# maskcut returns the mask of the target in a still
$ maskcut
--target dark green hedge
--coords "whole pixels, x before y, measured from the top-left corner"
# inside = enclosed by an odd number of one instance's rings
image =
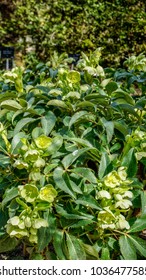
[[[119,65],[128,56],[132,54],[138,54],[146,50],[145,36],[146,30],[146,23],[145,0],[114,0],[109,1],[103,0],[38,0],[16,0],[18,1],[1,0],[0,5],[2,23],[0,28],[1,38],[1,44],[8,45],[14,45],[25,54],[30,43],[25,39],[27,35],[31,36],[35,49],[36,54],[39,59],[44,60],[49,59],[50,53],[55,50],[62,52],[72,53],[89,52],[99,47],[103,47],[103,61],[104,66],[109,65]]]

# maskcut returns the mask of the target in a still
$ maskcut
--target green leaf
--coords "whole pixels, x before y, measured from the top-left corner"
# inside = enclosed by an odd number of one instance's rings
[[[55,100],[51,100],[46,104],[49,105],[50,105],[62,108],[67,109],[68,109],[68,107],[64,101],[60,100],[59,100],[53,99]]]
[[[53,239],[53,243],[54,249],[59,260],[66,260],[66,258],[63,251],[63,242],[64,232],[59,230],[58,230],[54,232]]]
[[[106,130],[107,135],[107,139],[108,143],[111,141],[114,133],[114,122],[110,121],[105,121],[107,120],[102,119],[103,124]]]
[[[114,82],[115,81],[110,81],[105,87],[106,90],[109,95],[113,92],[117,90],[118,88],[118,83]]]
[[[128,134],[128,128],[125,122],[124,124],[120,123],[120,121],[113,121],[115,129],[117,129],[119,131],[125,136]]]
[[[75,150],[74,152],[67,155],[63,158],[62,163],[65,169],[69,167],[72,163],[78,159],[79,157],[80,156],[90,150],[90,148],[83,148],[79,150]]]
[[[81,112],[76,112],[72,117],[69,123],[69,127],[70,127],[82,118],[86,116],[87,118],[89,114],[87,111],[79,111]]]
[[[52,137],[52,142],[51,144],[46,150],[44,154],[44,156],[53,155],[60,149],[63,143],[63,137],[60,135],[55,136],[53,139]]]
[[[136,249],[140,255],[144,256],[146,259],[146,244],[145,240],[142,239],[138,237],[133,235],[129,235],[129,238],[134,248],[136,248]]]
[[[79,212],[76,211],[76,212],[69,213],[62,207],[58,205],[56,205],[56,210],[58,214],[66,218],[67,219],[69,219],[76,220],[74,219],[79,220],[89,220],[89,219],[91,220],[95,217],[93,216],[85,213]]]
[[[144,192],[141,192],[141,216],[145,215],[146,213],[146,191],[142,191]]]
[[[49,226],[47,227],[42,227],[39,229],[38,230],[38,251],[40,252],[45,249],[44,248],[48,246],[48,245],[52,239],[54,235],[56,228],[56,218],[48,211],[44,213],[44,218],[48,223]]]
[[[18,244],[20,242],[15,238],[11,238],[7,235],[6,235],[0,239],[0,253],[8,252],[14,250]]]
[[[105,152],[103,153],[102,154],[101,159],[99,167],[98,172],[99,179],[102,179],[110,170],[111,172],[110,168],[111,170],[110,162],[111,164],[110,159],[107,153]]]
[[[72,169],[72,172],[83,178],[88,181],[94,184],[97,184],[97,179],[93,172],[88,168],[80,167]]]
[[[86,256],[84,248],[81,241],[72,235],[67,233],[66,234],[66,244],[68,251],[68,259],[71,260],[85,260],[86,258]]]
[[[68,180],[65,180],[64,177],[65,171],[61,168],[59,167],[55,169],[53,173],[53,177],[56,185],[57,187],[58,188],[65,192],[66,193],[68,193],[71,197],[75,198],[75,195],[71,189]]]
[[[41,121],[43,132],[46,136],[48,136],[50,132],[51,132],[55,125],[56,121],[56,117],[53,112],[50,111],[49,110],[45,116],[41,118]]]
[[[88,244],[83,244],[85,252],[86,252],[87,257],[85,257],[89,260],[90,260],[94,259],[99,260],[99,257],[98,252],[95,247]]]
[[[21,129],[25,127],[23,126],[25,126],[37,120],[33,118],[24,118],[19,121],[18,122],[15,127],[14,131],[14,135],[15,135],[19,132],[20,132]]]
[[[131,227],[129,231],[127,231],[131,233],[139,232],[145,229],[146,229],[146,214],[142,216],[138,218],[137,218],[133,225]]]
[[[110,253],[108,247],[103,247],[101,253],[101,260],[110,260]]]
[[[18,189],[14,187],[10,189],[7,189],[4,195],[4,199],[2,201],[2,208],[4,208],[4,206],[14,198],[18,196]]]
[[[126,171],[128,175],[128,177],[134,177],[137,171],[137,161],[135,155],[134,148],[131,148],[128,152],[124,157],[122,160],[121,165],[122,166],[123,166],[127,167],[127,171]]]
[[[2,107],[11,111],[15,111],[19,110],[23,108],[17,101],[13,100],[8,99],[10,100],[6,100],[2,102],[1,101],[1,105]]]
[[[136,104],[135,103],[134,99],[130,96],[130,94],[126,92],[121,89],[117,89],[116,92],[115,90],[112,96],[114,96],[114,99],[112,99],[118,103],[119,103],[119,100],[122,99],[123,99],[122,103],[127,103],[132,105]]]
[[[136,253],[136,249],[134,245],[133,247],[133,245],[130,238],[128,237],[130,236],[122,235],[119,240],[120,250],[122,254],[124,259],[127,260],[136,260],[137,258]]]
[[[18,133],[15,135],[14,136],[11,143],[11,153],[18,153],[17,149],[21,147],[22,145],[21,139],[24,138],[26,138],[26,136],[24,132],[19,132],[21,133]]]
[[[85,196],[80,196],[75,202],[76,204],[83,205],[87,207],[89,207],[93,209],[100,210],[102,210],[101,206],[97,203],[96,199],[94,199],[94,197],[90,195],[83,195]]]

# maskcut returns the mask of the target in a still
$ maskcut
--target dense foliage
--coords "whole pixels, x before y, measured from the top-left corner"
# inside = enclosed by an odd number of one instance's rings
[[[96,0],[77,1],[67,0],[55,0],[49,1],[25,0],[1,0],[0,5],[1,15],[1,24],[0,28],[1,38],[1,44],[6,45],[15,45],[17,51],[22,52],[25,56],[31,45],[35,50],[36,58],[44,61],[49,60],[50,54],[55,50],[59,52],[73,53],[77,53],[93,51],[98,47],[103,47],[103,54],[102,58],[104,65],[120,65],[126,57],[132,54],[138,54],[146,50],[145,39],[146,25],[145,0],[137,0],[126,1],[118,0],[114,1]],[[32,55],[33,51],[27,55],[27,59],[35,59]]]
[[[40,63],[34,70],[15,68],[2,74],[0,81],[1,92],[0,97],[0,194],[1,198],[0,211],[0,252],[3,253],[18,248],[22,243],[24,256],[31,259],[57,259],[61,260],[94,259],[135,259],[146,258],[146,243],[145,239],[146,217],[146,194],[145,190],[146,146],[146,59],[143,55],[132,57],[125,62],[129,70],[121,69],[103,68],[99,65],[100,51],[96,51],[88,57],[84,53],[75,68],[68,63],[72,62],[63,55],[58,58],[55,52],[50,65]]]

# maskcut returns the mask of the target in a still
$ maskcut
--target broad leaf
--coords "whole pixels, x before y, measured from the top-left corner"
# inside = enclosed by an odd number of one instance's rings
[[[4,206],[14,198],[18,196],[18,189],[14,187],[10,189],[7,189],[6,193],[5,191],[4,199],[2,201],[2,206],[4,209]]]
[[[64,254],[63,249],[64,245],[63,247],[63,242],[64,232],[59,230],[58,230],[54,232],[53,239],[53,245],[57,256],[59,260],[65,260],[66,258]]]
[[[66,234],[66,244],[68,251],[68,259],[71,260],[85,260],[86,258],[86,256],[84,248],[81,241],[74,236],[67,233]]]
[[[48,227],[41,227],[38,231],[38,251],[41,252],[41,251],[45,249],[44,248],[48,246],[48,245],[52,239],[54,235],[56,228],[56,220],[54,216],[48,212],[47,211],[44,215],[44,219],[47,220],[48,224]]]
[[[85,154],[88,150],[89,152],[90,148],[81,148],[83,149],[76,150],[72,153],[67,155],[63,158],[62,163],[65,169],[69,167],[74,162],[83,154]]]
[[[131,243],[131,239],[128,237],[130,236],[122,235],[119,240],[120,250],[125,260],[136,260],[137,258],[136,253],[136,249],[132,242]]]
[[[85,196],[80,196],[75,202],[77,203],[75,204],[83,205],[87,207],[88,207],[98,210],[102,210],[101,206],[97,203],[96,199],[94,199],[94,197],[90,195],[83,195]]]
[[[101,159],[99,167],[98,172],[99,179],[102,179],[107,173],[111,171],[111,164],[110,159],[107,153],[105,152],[103,153],[102,154]]]
[[[110,252],[108,248],[109,247],[103,247],[101,253],[101,260],[110,260]]]
[[[65,180],[64,177],[65,172],[64,171],[62,168],[59,167],[55,169],[53,173],[54,180],[57,187],[59,189],[66,193],[68,193],[71,197],[75,198],[75,195],[71,189],[68,180]]]
[[[72,169],[72,172],[76,174],[80,177],[83,178],[89,182],[94,183],[92,184],[96,184],[97,183],[97,179],[93,172],[88,168],[80,167]]]
[[[11,111],[15,111],[19,110],[23,108],[17,101],[13,100],[6,100],[1,103],[1,107],[2,107]]]
[[[138,218],[137,218],[133,225],[131,227],[129,231],[127,232],[133,232],[131,233],[139,232],[145,229],[146,229],[146,214],[142,216]]]
[[[129,235],[129,238],[133,246],[138,252],[138,253],[146,258],[146,244],[145,240],[142,239],[138,237],[133,235]]]
[[[76,112],[72,117],[70,121],[69,126],[70,127],[74,124],[81,119],[86,116],[87,118],[89,114],[87,111],[78,111],[80,112]]]
[[[21,132],[19,131],[27,125],[37,120],[33,118],[24,118],[19,121],[18,122],[15,127],[14,131],[14,135],[15,135],[19,132]]]
[[[128,152],[124,157],[122,160],[121,165],[127,167],[127,171],[128,177],[134,177],[137,171],[137,161],[135,155],[134,148],[131,148]]]
[[[50,111],[49,110],[45,116],[41,118],[41,121],[43,132],[47,137],[52,130],[55,125],[56,121],[56,117],[53,112]]]
[[[15,249],[19,242],[16,238],[11,238],[7,235],[3,236],[5,237],[0,238],[0,253],[3,253],[11,251]]]

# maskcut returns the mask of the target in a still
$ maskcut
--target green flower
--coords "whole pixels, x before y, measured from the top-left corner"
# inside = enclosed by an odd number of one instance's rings
[[[25,160],[32,162],[34,162],[38,159],[39,153],[37,150],[28,150],[25,154],[24,156]]]
[[[51,184],[46,185],[45,187],[41,188],[39,195],[39,197],[40,199],[51,203],[51,201],[52,203],[57,195],[57,192]]]
[[[39,192],[38,194],[38,190],[36,186],[31,184],[27,184],[23,186],[24,185],[22,185],[18,187],[20,195],[26,200],[26,201],[31,203],[35,201],[38,196]]]
[[[72,84],[76,83],[80,82],[80,73],[77,71],[72,70],[68,73],[67,74],[67,80],[72,83],[74,83]]]
[[[111,196],[109,192],[105,190],[100,190],[102,191],[99,191],[97,195],[98,199],[104,199],[102,198],[111,199]]]
[[[35,139],[35,142],[38,148],[43,149],[47,149],[52,143],[52,139],[51,138],[46,136],[47,135],[40,135],[39,137]]]
[[[42,227],[48,227],[48,223],[45,219],[39,218],[35,219],[34,219],[32,223],[32,226],[34,229],[38,229]]]
[[[119,201],[115,204],[115,208],[127,209],[132,206],[132,202],[130,200],[126,199],[123,199]]]
[[[104,182],[105,186],[109,187],[110,188],[115,188],[115,187],[120,185],[119,175],[118,175],[116,171],[113,171],[111,172],[105,177]]]
[[[117,221],[116,226],[117,228],[122,230],[123,229],[127,229],[127,231],[130,227],[129,223],[127,222],[124,216],[120,214],[119,216],[118,223]]]
[[[115,229],[115,222],[116,218],[112,212],[111,212],[108,208],[106,212],[106,210],[99,211],[98,218],[99,226],[103,229]]]
[[[27,163],[22,161],[23,160],[16,160],[14,164],[13,163],[13,167],[14,167],[18,169],[20,169],[20,170],[25,168],[26,170],[28,168],[28,164]]]

